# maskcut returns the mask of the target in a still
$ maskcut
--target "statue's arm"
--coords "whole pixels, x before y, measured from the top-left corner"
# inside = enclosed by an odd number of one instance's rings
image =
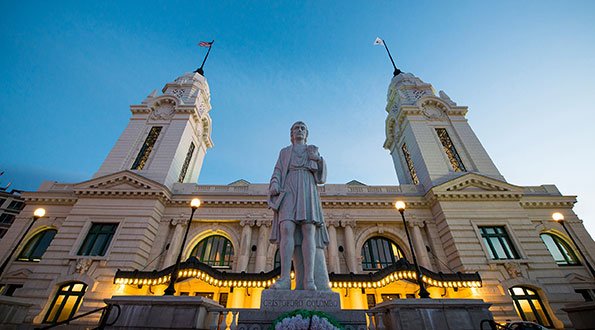
[[[272,176],[270,180],[269,189],[269,195],[271,196],[275,196],[279,194],[280,192],[280,187],[282,174],[281,155],[281,151],[278,158],[278,159],[274,168],[274,170]]]

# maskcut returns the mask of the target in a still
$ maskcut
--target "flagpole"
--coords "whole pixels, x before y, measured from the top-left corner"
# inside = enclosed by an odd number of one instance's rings
[[[214,42],[214,40],[212,40],[210,44],[209,48],[202,63],[200,67],[196,70],[194,71],[204,76],[204,73],[203,68],[206,61],[208,57],[211,50],[212,46]]]
[[[389,50],[387,46],[386,41],[382,40],[383,45],[384,45],[389,57],[394,68],[394,70],[393,75],[395,76],[399,75],[402,71],[397,68]]]

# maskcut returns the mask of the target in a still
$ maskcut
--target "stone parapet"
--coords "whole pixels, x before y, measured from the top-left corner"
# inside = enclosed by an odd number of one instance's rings
[[[371,310],[382,314],[384,323],[387,329],[398,330],[414,329],[421,330],[455,329],[462,330],[472,330],[479,329],[481,321],[486,319],[493,320],[492,314],[489,310],[490,304],[478,299],[418,299],[414,300],[410,299],[402,300],[397,299],[390,301],[383,302]]]

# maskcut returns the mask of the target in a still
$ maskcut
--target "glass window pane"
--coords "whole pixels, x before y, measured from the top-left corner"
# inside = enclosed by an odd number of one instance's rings
[[[228,267],[231,265],[231,259],[233,255],[233,247],[230,241],[225,237],[218,235],[210,236],[200,241],[193,249],[190,255],[195,257],[200,261],[211,266]]]
[[[391,240],[381,237],[373,237],[365,242],[362,248],[362,266],[364,270],[374,270],[383,268],[391,265],[401,258],[403,258],[402,250]]]
[[[513,294],[514,295],[518,295],[516,296],[524,295],[524,293],[523,288],[519,287],[514,287],[512,288]]]
[[[55,302],[52,306],[46,318],[47,321],[51,323],[56,322],[54,321],[57,313],[62,305],[63,299],[64,301],[64,296],[60,295],[61,296],[58,296]]]

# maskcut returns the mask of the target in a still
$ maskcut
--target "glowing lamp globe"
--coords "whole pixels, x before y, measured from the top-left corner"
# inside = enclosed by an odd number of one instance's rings
[[[190,202],[191,207],[195,209],[199,207],[200,207],[201,203],[200,199],[196,198],[194,198],[193,200],[192,198],[191,204]]]
[[[34,211],[34,215],[36,218],[40,218],[44,216],[45,216],[46,212],[47,211],[43,208],[39,208]]]
[[[405,210],[406,206],[404,202],[402,201],[397,201],[395,204],[395,208],[400,211]]]
[[[559,222],[559,221],[563,221],[564,220],[564,216],[559,212],[556,212],[552,214],[552,219]]]

